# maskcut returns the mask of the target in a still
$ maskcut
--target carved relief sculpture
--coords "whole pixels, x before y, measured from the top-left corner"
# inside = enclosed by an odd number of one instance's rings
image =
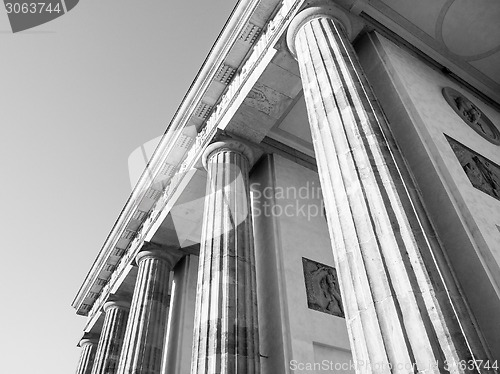
[[[335,268],[322,264],[302,257],[308,306],[311,309],[319,311],[341,317],[344,317],[344,313],[343,309],[338,280]]]
[[[442,93],[444,97],[453,110],[462,118],[462,120],[484,138],[494,144],[500,145],[500,133],[497,128],[480,109],[469,100],[457,91],[449,87],[442,88]]]
[[[467,176],[474,187],[499,200],[500,200],[500,166],[480,155],[458,142],[451,138],[446,137]]]

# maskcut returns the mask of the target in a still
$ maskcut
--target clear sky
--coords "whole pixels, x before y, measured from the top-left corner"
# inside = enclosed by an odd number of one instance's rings
[[[22,33],[12,34],[5,9],[0,8],[0,134],[2,262],[0,273],[1,296],[0,323],[1,374],[66,374],[75,372],[80,351],[76,346],[86,321],[85,317],[77,316],[70,305],[112,226],[131,192],[127,166],[128,157],[135,148],[163,133],[235,4],[235,0],[205,0],[183,1],[151,0],[81,0],[73,10],[54,21]]]

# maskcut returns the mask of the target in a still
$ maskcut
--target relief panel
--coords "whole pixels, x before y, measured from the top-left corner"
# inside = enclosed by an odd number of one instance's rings
[[[467,176],[474,187],[491,196],[496,199],[500,200],[500,166],[482,156],[460,143],[450,137],[446,136],[449,143]]]
[[[491,121],[481,110],[468,99],[457,91],[449,87],[442,88],[442,94],[450,106],[461,119],[478,134],[493,144],[500,145],[500,133],[496,126]]]
[[[342,303],[337,275],[335,268],[304,258],[302,258],[308,306],[311,309],[334,315],[340,317],[344,317],[344,313]]]

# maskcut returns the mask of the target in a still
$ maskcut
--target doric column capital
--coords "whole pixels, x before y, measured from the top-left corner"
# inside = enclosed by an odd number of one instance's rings
[[[350,19],[346,12],[337,6],[331,1],[323,1],[315,4],[314,5],[303,10],[296,15],[290,24],[287,31],[287,45],[292,55],[296,58],[296,52],[295,39],[298,32],[303,25],[316,18],[329,18],[336,22],[344,31],[350,39],[352,32],[352,24]]]
[[[82,347],[82,348],[86,345],[97,345],[98,343],[98,339],[99,338],[91,336],[93,337],[85,337],[80,340],[77,346]]]
[[[116,301],[108,301],[104,304],[103,309],[105,313],[109,310],[113,308],[117,308],[127,310],[131,309],[130,308],[130,301],[118,300],[114,300]]]
[[[180,258],[185,254],[177,249],[164,246],[148,242],[145,242],[141,251],[137,255],[135,260],[137,265],[143,260],[149,258],[153,258],[167,261],[171,269],[175,265]]]
[[[249,165],[252,165],[255,160],[255,155],[253,150],[251,146],[245,142],[240,140],[230,139],[226,139],[228,140],[218,141],[211,144],[206,148],[203,154],[202,159],[203,166],[207,169],[208,159],[213,155],[224,150],[228,150],[239,153],[243,155],[248,159]]]

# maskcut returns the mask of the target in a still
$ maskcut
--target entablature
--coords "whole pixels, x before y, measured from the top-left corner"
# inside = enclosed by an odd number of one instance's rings
[[[276,52],[273,48],[283,33],[294,14],[298,11],[302,1],[289,4],[273,0],[245,2],[237,7],[173,119],[112,230],[72,304],[79,314],[93,316],[100,308],[120,280],[124,271],[129,268],[135,253],[156,222],[160,213],[181,184],[190,178],[191,169],[199,160],[201,152],[212,140],[218,129],[224,128],[244,98],[243,92],[249,92],[257,78]]]

